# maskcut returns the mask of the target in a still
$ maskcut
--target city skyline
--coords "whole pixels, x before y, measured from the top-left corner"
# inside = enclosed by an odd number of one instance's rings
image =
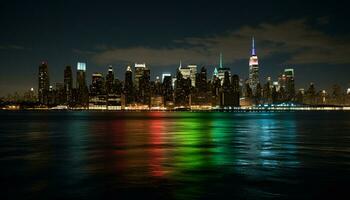
[[[248,78],[247,59],[250,54],[250,38],[255,35],[259,55],[260,81],[265,80],[266,76],[276,77],[286,68],[294,68],[298,73],[297,88],[306,88],[310,82],[314,82],[320,89],[329,89],[332,85],[337,83],[345,88],[349,88],[348,67],[350,60],[346,57],[349,53],[349,28],[345,26],[347,17],[343,7],[335,3],[305,3],[300,7],[293,1],[270,4],[252,1],[248,3],[240,2],[236,3],[210,4],[203,3],[200,7],[196,3],[174,4],[168,7],[162,4],[144,4],[135,8],[127,3],[120,4],[104,3],[98,4],[77,2],[53,2],[47,3],[39,1],[30,3],[6,2],[1,9],[2,19],[1,24],[5,31],[0,33],[0,66],[5,73],[1,73],[0,82],[0,97],[16,91],[23,92],[32,87],[36,88],[36,67],[40,61],[45,60],[50,64],[51,82],[61,82],[62,70],[66,65],[74,66],[77,61],[87,62],[88,74],[95,72],[105,72],[106,66],[113,65],[117,77],[122,79],[127,64],[136,63],[146,63],[152,68],[151,79],[164,73],[175,74],[179,59],[185,64],[195,63],[199,66],[206,66],[211,73],[218,62],[218,54],[222,52],[226,66],[243,78]],[[132,15],[126,14],[130,7]]]

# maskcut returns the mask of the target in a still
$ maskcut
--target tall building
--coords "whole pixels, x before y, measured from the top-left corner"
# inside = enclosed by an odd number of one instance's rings
[[[178,68],[180,73],[182,74],[182,78],[186,79],[190,79],[191,75],[191,68],[187,67],[189,66],[185,67],[182,66],[182,62],[180,60],[180,63],[179,68]]]
[[[294,99],[295,95],[295,90],[294,73],[294,69],[286,69],[284,70],[285,80],[285,89],[287,97],[287,100],[290,101]]]
[[[77,65],[77,73],[76,82],[77,94],[77,102],[79,105],[86,106],[88,101],[88,92],[86,84],[86,63],[80,62],[78,62]]]
[[[249,76],[248,83],[250,87],[252,90],[253,94],[257,93],[256,92],[257,86],[259,83],[259,69],[258,58],[256,54],[255,43],[254,36],[252,39],[252,49],[251,56],[249,62]]]
[[[124,88],[125,100],[125,104],[127,105],[133,103],[134,91],[133,91],[134,89],[132,75],[132,70],[130,66],[128,66],[126,71],[125,74],[125,81]]]
[[[189,65],[188,66],[189,70],[190,68],[190,76],[192,88],[193,87],[197,86],[195,85],[196,83],[196,77],[197,69],[197,65],[191,64]]]
[[[139,90],[140,82],[139,84],[140,80],[140,79],[143,75],[143,72],[146,68],[147,70],[146,64],[144,63],[141,64],[135,63],[135,71],[134,86],[137,91]]]
[[[100,73],[93,73],[92,76],[91,82],[92,80],[92,82],[90,86],[90,94],[93,95],[101,95],[105,94],[104,81],[103,75]]]
[[[225,72],[224,81],[222,86],[221,99],[221,107],[232,107],[233,105],[233,92],[231,83],[230,78],[231,78],[228,72],[227,71]]]
[[[113,68],[114,67],[110,66],[109,65],[108,70],[106,77],[106,91],[109,95],[110,94],[114,92],[114,75]]]
[[[219,68],[217,73],[217,77],[220,79],[221,83],[222,86],[224,81],[225,75],[225,73],[228,72],[229,77],[231,77],[231,73],[230,68],[224,67],[223,64],[223,58],[222,53],[220,53]]]
[[[175,83],[175,95],[174,99],[175,101],[175,105],[179,108],[188,108],[190,105],[190,98],[191,82],[189,78],[185,79],[182,74],[180,70],[180,68],[177,73],[177,75]]]
[[[72,70],[71,66],[66,66],[65,70],[64,71],[64,83],[65,99],[66,103],[69,104],[72,102],[72,97],[73,83],[73,79]]]
[[[174,102],[173,101],[173,93],[172,78],[170,74],[169,75],[163,76],[162,87],[163,95],[164,105],[167,106],[173,106]]]
[[[235,74],[235,75],[232,76],[231,81],[233,93],[233,105],[231,106],[235,107],[239,107],[240,105],[240,83],[239,76]]]
[[[162,76],[162,84],[164,82],[164,78],[169,76],[170,78],[171,76],[171,74],[169,73],[163,73]]]
[[[47,105],[48,104],[49,90],[50,86],[49,75],[48,66],[47,62],[42,62],[40,66],[39,65],[38,83],[38,93],[39,103]]]
[[[77,76],[76,85],[77,89],[82,89],[86,87],[86,63],[78,62],[77,65]]]
[[[146,67],[143,71],[143,75],[140,77],[139,82],[138,98],[138,102],[142,103],[144,105],[150,105],[151,91],[150,92],[151,87],[150,82],[150,70],[147,68]]]
[[[89,105],[89,109],[96,110],[106,110],[107,108],[107,100],[106,98],[104,86],[105,86],[103,75],[100,73],[93,73],[92,76],[91,82],[92,80],[92,82],[90,86]]]
[[[195,83],[196,86],[194,90],[191,95],[191,107],[197,107],[199,106],[200,108],[204,106],[209,107],[211,106],[210,93],[208,89],[209,88],[207,80],[207,69],[204,67],[202,67],[199,73],[196,74],[196,78]]]
[[[197,72],[196,82],[195,80],[196,84],[196,88],[198,88],[198,90],[202,92],[206,92],[208,91],[207,76],[207,69],[204,67],[202,67],[200,72],[198,74]]]
[[[212,79],[215,79],[213,78],[218,77],[218,72],[217,67],[215,67],[213,72],[213,76]]]

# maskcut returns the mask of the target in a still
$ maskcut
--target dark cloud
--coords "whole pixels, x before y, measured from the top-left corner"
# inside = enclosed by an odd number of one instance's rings
[[[23,46],[11,44],[12,45],[0,45],[0,50],[24,50],[28,48],[23,47]]]
[[[350,52],[349,48],[350,42],[349,38],[333,37],[313,28],[308,23],[306,19],[301,19],[297,20],[291,20],[281,23],[262,23],[257,26],[244,26],[233,31],[229,31],[224,33],[205,37],[192,37],[171,41],[172,46],[182,46],[184,47],[164,48],[156,48],[139,46],[126,48],[110,48],[94,54],[93,59],[96,63],[105,65],[109,63],[128,62],[146,62],[155,65],[165,66],[177,64],[181,59],[190,63],[198,63],[212,64],[217,63],[217,57],[220,52],[224,53],[226,62],[233,63],[240,60],[245,59],[249,56],[252,35],[256,37],[258,52],[260,57],[274,56],[274,54],[287,53],[290,55],[288,60],[284,60],[286,64],[313,64],[317,63],[336,64],[345,64],[350,63],[348,56]],[[327,19],[319,19],[324,22]]]

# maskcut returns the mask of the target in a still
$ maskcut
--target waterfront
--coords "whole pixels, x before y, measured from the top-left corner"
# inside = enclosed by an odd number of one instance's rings
[[[59,112],[1,111],[0,115],[1,177],[5,198],[54,199],[94,199],[110,197],[126,199],[134,198],[173,199],[265,199],[277,198],[286,199],[305,199],[325,197],[338,197],[342,194],[346,194],[347,185],[350,175],[350,112],[251,112],[247,113],[199,112],[79,112],[67,111]]]

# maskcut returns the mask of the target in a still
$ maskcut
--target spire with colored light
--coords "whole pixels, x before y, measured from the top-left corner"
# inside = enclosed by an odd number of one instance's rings
[[[219,64],[219,68],[223,68],[223,64],[222,53],[220,53],[220,59]]]
[[[216,67],[214,69],[213,76],[219,77],[218,76],[218,71]]]
[[[255,56],[256,55],[255,44],[255,40],[253,35],[252,40],[252,56]]]

